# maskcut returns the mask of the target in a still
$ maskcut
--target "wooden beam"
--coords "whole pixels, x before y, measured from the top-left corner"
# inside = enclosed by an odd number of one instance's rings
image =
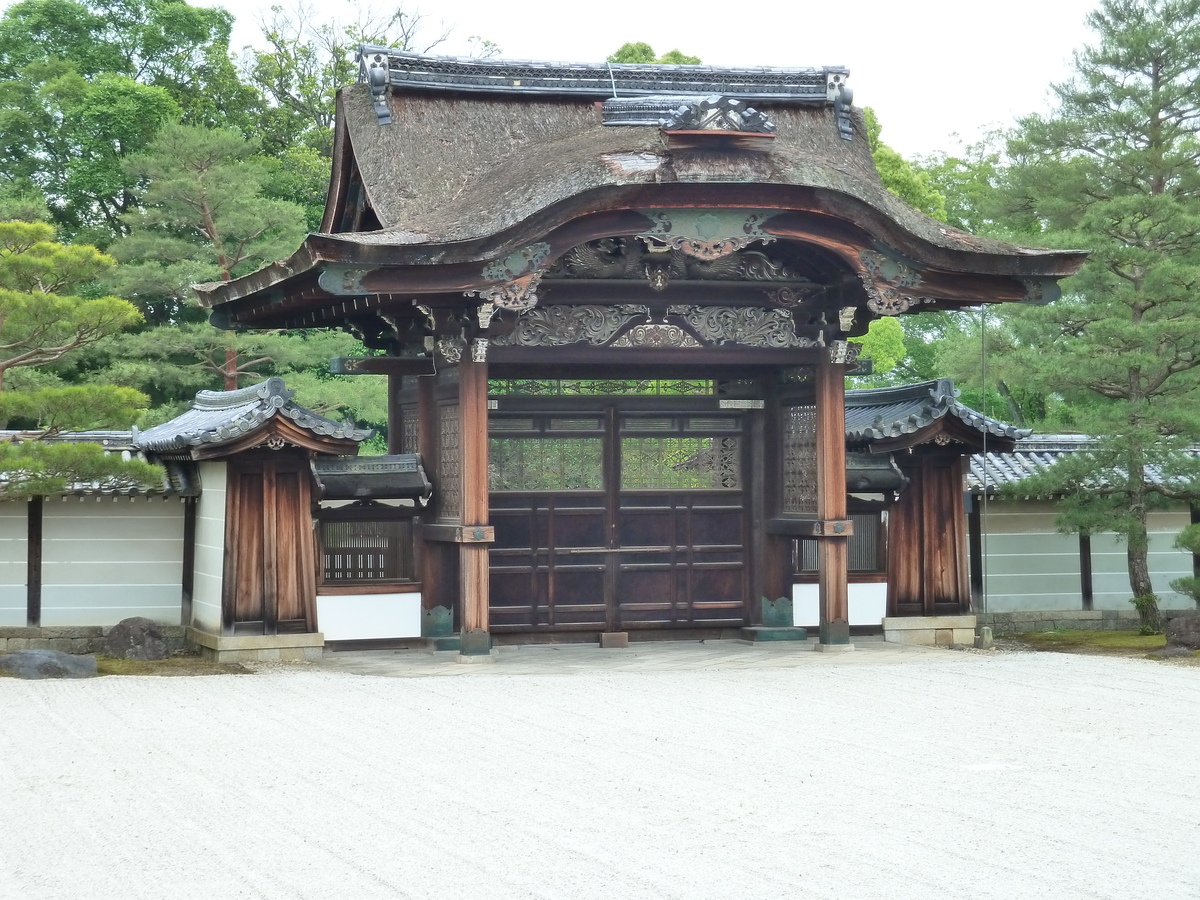
[[[184,521],[180,624],[186,627],[191,625],[193,606],[195,571],[197,516],[198,498],[188,496],[184,501]]]
[[[364,374],[393,376],[414,375],[433,375],[435,371],[435,364],[432,357],[367,356],[369,357],[343,357],[331,358],[330,369],[331,374],[354,375]]]
[[[1091,544],[1090,536],[1082,533],[1079,537],[1080,578],[1081,586],[1082,609],[1086,611],[1094,610],[1094,597],[1093,574]]]
[[[277,538],[278,506],[276,469],[273,462],[265,462],[262,471],[262,521],[261,525],[263,538],[262,560],[263,572],[262,607],[263,633],[267,635],[275,635],[278,629],[278,589],[279,591]]]
[[[43,536],[43,514],[44,500],[40,497],[35,497],[28,500],[27,516],[27,627],[40,627],[41,623]]]
[[[845,366],[829,362],[827,356],[816,368],[817,514],[821,520],[840,520],[847,518],[845,463]],[[820,609],[819,640],[820,645],[849,645],[848,602],[848,537],[843,534],[825,534],[818,538],[819,605]]]

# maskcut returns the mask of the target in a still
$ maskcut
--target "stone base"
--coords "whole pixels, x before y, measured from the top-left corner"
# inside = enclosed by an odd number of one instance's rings
[[[294,662],[317,661],[322,657],[325,640],[322,633],[272,635],[217,635],[192,628],[188,630],[188,641],[198,649],[202,658],[220,662]]]
[[[926,646],[949,646],[953,644],[965,646],[973,646],[975,641],[976,615],[958,615],[954,616],[909,617],[887,617],[883,618],[884,639],[888,642]]]
[[[855,650],[854,644],[850,643],[838,643],[834,644],[826,643],[815,643],[813,649],[818,652],[850,652]]]
[[[741,639],[753,643],[794,642],[802,642],[807,640],[808,634],[806,628],[789,626],[784,627],[761,625],[744,627],[740,631]]]
[[[606,632],[599,635],[599,646],[603,649],[620,649],[629,647],[629,636],[628,632]]]
[[[0,653],[32,649],[43,649],[78,655],[89,654],[103,654],[105,637],[112,626],[65,626],[15,627],[0,627]],[[159,625],[171,652],[184,650],[187,646],[186,629],[179,625]]]
[[[492,649],[486,654],[466,654],[460,653],[453,657],[455,662],[459,664],[488,664],[495,663],[499,653],[498,649]]]

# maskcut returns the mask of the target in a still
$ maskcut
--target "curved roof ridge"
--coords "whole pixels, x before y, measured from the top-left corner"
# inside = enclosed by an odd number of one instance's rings
[[[329,419],[292,402],[294,391],[287,388],[282,378],[272,377],[256,385],[229,392],[199,391],[191,408],[174,419],[134,435],[134,443],[139,449],[162,453],[206,445],[219,445],[231,442],[261,427],[278,412],[312,434],[362,442],[373,433],[371,429],[360,429],[350,423]]]

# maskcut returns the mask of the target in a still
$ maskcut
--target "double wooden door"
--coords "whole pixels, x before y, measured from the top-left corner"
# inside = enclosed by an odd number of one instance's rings
[[[744,422],[741,413],[627,409],[615,404],[592,411],[545,411],[490,414],[490,513],[497,537],[490,553],[490,626],[495,631],[599,631],[683,627],[729,627],[745,624],[747,586],[746,555],[747,532]]]

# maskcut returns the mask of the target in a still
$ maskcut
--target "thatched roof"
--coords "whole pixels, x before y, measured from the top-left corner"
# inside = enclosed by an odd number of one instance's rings
[[[201,302],[210,307],[247,299],[254,310],[241,309],[242,323],[292,321],[278,312],[295,297],[356,296],[397,292],[357,276],[389,268],[446,269],[445,276],[418,287],[404,274],[402,292],[460,291],[493,283],[488,266],[534,243],[548,241],[555,257],[568,249],[575,225],[590,216],[623,214],[637,220],[628,233],[646,231],[655,209],[760,210],[766,234],[806,241],[811,233],[842,229],[833,242],[860,272],[859,250],[880,251],[899,266],[984,279],[965,289],[931,283],[929,291],[955,302],[1021,299],[1015,282],[1038,281],[1026,300],[1054,290],[1051,280],[1075,273],[1084,258],[1079,252],[1025,248],[970,235],[934,221],[886,190],[875,169],[862,114],[852,106],[844,69],[722,69],[682,66],[618,66],[461,60],[366,49],[374,53],[375,70],[364,55],[363,81],[339,92],[333,173],[322,230],[289,259],[231,283],[198,286]],[[679,103],[729,102],[753,114],[759,134],[717,129],[683,130],[676,115],[654,120],[655,111]],[[358,268],[342,290],[340,270],[318,288],[312,282],[331,265]],[[598,225],[579,242],[617,233]],[[605,100],[605,72],[621,101]],[[721,98],[697,93],[699,89],[723,91]],[[986,279],[1009,279],[1000,288]]]

